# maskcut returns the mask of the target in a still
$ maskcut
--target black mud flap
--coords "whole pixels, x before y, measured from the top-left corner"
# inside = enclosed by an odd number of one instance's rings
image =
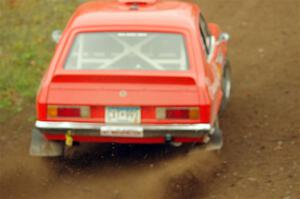
[[[223,144],[223,135],[221,130],[218,126],[216,127],[215,127],[211,135],[210,136],[210,140],[206,145],[205,150],[210,151],[220,150],[222,148]]]
[[[39,130],[34,128],[32,131],[32,136],[30,148],[30,154],[31,156],[46,157],[55,157],[62,156],[64,152],[64,144],[59,142],[51,141],[47,140]]]

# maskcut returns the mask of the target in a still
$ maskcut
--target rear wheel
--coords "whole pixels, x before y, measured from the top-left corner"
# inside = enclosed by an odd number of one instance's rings
[[[230,63],[227,59],[227,61],[224,67],[222,78],[222,89],[223,95],[221,105],[220,112],[223,112],[225,109],[227,105],[230,98],[231,92],[231,68]]]
[[[213,129],[213,130],[210,135],[210,139],[209,143],[206,144],[206,150],[211,151],[220,151],[223,145],[223,135],[221,130],[219,126],[219,121],[220,120],[216,119]]]

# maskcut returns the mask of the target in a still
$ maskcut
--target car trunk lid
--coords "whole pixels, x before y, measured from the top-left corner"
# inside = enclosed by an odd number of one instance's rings
[[[56,75],[53,79],[49,87],[48,96],[48,104],[81,105],[123,106],[169,106],[167,105],[178,106],[182,105],[189,106],[198,105],[201,97],[198,91],[195,79],[190,76],[173,76],[131,75],[89,75],[71,74],[69,75]]]

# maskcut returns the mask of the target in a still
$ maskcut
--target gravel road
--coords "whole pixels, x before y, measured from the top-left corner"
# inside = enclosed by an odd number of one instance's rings
[[[220,154],[204,152],[196,148],[184,147],[179,149],[163,146],[123,146],[119,145],[93,146],[68,160],[53,160],[28,157],[31,123],[27,120],[34,114],[33,105],[29,105],[23,112],[12,117],[10,121],[0,124],[0,198],[11,199],[30,199],[34,198],[49,199],[100,199],[131,199],[135,198],[156,199],[250,199],[295,199],[300,198],[300,13],[300,0],[253,0],[249,1],[235,0],[199,0],[208,20],[219,24],[223,29],[231,34],[230,53],[234,81],[232,99],[228,108],[220,120],[225,136],[225,144]]]

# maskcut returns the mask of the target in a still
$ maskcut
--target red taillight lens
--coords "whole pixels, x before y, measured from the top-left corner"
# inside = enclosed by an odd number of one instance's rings
[[[80,108],[58,108],[57,111],[57,117],[79,117],[81,116],[81,112],[80,114],[81,111]]]
[[[182,108],[178,107],[180,108],[157,108],[156,111],[156,115],[157,119],[161,120],[170,119],[178,119],[195,120],[200,119],[200,115],[199,108],[197,107]]]
[[[166,119],[189,119],[189,110],[185,109],[178,109],[180,110],[174,109],[167,109],[166,112]]]
[[[74,117],[85,118],[90,117],[90,107],[84,106],[73,107],[63,106],[48,106],[48,112],[47,110],[48,117],[52,118],[61,117]]]

